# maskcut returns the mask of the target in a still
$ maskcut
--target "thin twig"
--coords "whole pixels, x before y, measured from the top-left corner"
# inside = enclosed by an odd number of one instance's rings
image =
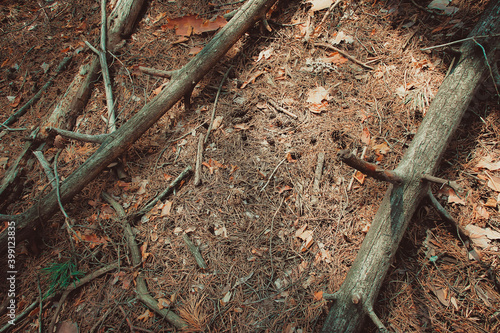
[[[402,178],[397,175],[392,171],[387,170],[379,168],[377,165],[368,162],[358,158],[354,155],[348,150],[343,150],[338,153],[339,158],[345,163],[355,169],[377,180],[389,182],[395,185],[399,185],[403,182]]]
[[[208,267],[205,262],[200,252],[198,247],[193,244],[186,233],[185,232],[182,236],[182,237],[188,249],[191,253],[195,259],[197,264],[202,270],[206,270]]]
[[[313,185],[313,192],[317,194],[320,190],[320,183],[322,175],[325,157],[325,153],[323,152],[319,152],[321,153],[318,153],[317,161],[317,165],[315,171],[315,175]]]
[[[179,71],[175,70],[168,71],[162,70],[141,66],[137,66],[138,70],[143,73],[151,76],[167,78],[169,79],[175,76],[175,74]]]
[[[370,70],[374,70],[374,68],[358,60],[352,56],[347,53],[347,52],[333,46],[329,44],[325,43],[316,43],[313,45],[326,48],[332,50],[341,54],[345,57],[353,62],[354,62],[365,68]]]
[[[437,48],[445,47],[451,45],[464,42],[470,40],[474,40],[478,38],[498,37],[500,34],[495,34],[491,35],[475,36],[474,36],[454,41],[447,43],[429,47],[420,49],[420,51],[424,51],[431,50]]]
[[[432,204],[442,219],[446,221],[456,228],[458,236],[466,246],[465,240],[470,244],[472,244],[469,234],[448,212],[439,202],[435,197],[429,188],[427,195]]]
[[[178,186],[183,179],[191,172],[192,168],[191,166],[187,166],[176,179],[173,180],[168,186],[168,187],[152,200],[142,209],[138,212],[137,211],[136,216],[140,216],[145,214],[151,210],[158,202],[158,201],[162,200],[173,191],[174,188]]]
[[[224,75],[220,83],[215,99],[210,122],[205,138],[205,143],[207,143],[213,124],[215,117],[215,113],[217,104],[223,85],[224,82],[229,74],[229,73],[232,68],[232,66],[230,66]]]
[[[441,178],[426,174],[424,174],[423,176],[422,174],[422,179],[432,182],[446,185],[452,188],[457,194],[462,191],[462,189],[459,184],[455,181],[451,181],[446,179]]]
[[[56,187],[54,175],[48,162],[45,158],[42,152],[38,150],[34,151],[33,152],[33,153],[38,160],[47,177],[52,188]]]
[[[286,158],[283,158],[278,164],[272,172],[267,181],[260,191],[261,192],[263,192],[268,185],[273,176],[277,170],[286,160]]]
[[[204,140],[204,135],[200,133],[198,141],[197,153],[196,158],[195,170],[194,181],[194,185],[198,187],[201,183],[201,173],[203,156]]]
[[[298,116],[284,108],[280,106],[273,100],[264,95],[261,95],[267,97],[265,98],[268,103],[277,110],[282,112],[291,117],[294,119],[298,119]]]

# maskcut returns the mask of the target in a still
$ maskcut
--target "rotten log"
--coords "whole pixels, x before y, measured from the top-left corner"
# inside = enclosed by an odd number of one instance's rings
[[[483,76],[489,72],[486,59],[491,63],[495,61],[495,52],[500,46],[500,38],[487,38],[476,41],[472,39],[464,43],[460,49],[461,55],[460,59],[443,82],[419,128],[418,132],[394,173],[403,179],[403,185],[390,185],[355,260],[339,290],[334,294],[331,308],[322,328],[322,332],[359,332],[365,328],[364,320],[367,314],[382,332],[385,328],[372,309],[390,265],[410,221],[421,199],[426,196],[429,187],[428,182],[421,179],[423,174],[435,174],[442,156],[462,118]],[[491,1],[469,36],[478,36],[493,35],[500,32],[500,1]]]
[[[194,88],[197,83],[216,65],[219,60],[246,31],[265,14],[277,0],[250,0],[244,4],[236,14],[196,56],[179,71],[178,80],[171,80],[161,93],[155,97],[116,131],[110,134],[94,154],[90,157],[61,184],[60,189],[62,203],[68,202],[99,174],[108,165],[124,152],[171,108],[177,101]],[[16,224],[16,237],[18,241],[26,238],[39,226],[40,222],[51,217],[58,210],[57,192],[53,190],[22,214],[12,217]],[[3,231],[0,235],[0,250],[3,254],[7,246],[7,232]],[[108,37],[112,40],[113,33]]]

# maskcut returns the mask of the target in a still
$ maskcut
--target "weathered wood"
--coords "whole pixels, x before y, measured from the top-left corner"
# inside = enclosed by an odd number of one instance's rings
[[[500,41],[497,37],[479,41],[484,50],[472,40],[464,43],[460,49],[462,56],[447,78],[443,82],[419,128],[418,132],[399,165],[394,172],[404,180],[402,185],[390,187],[374,219],[370,229],[346,278],[341,287],[335,294],[332,306],[321,332],[358,332],[363,330],[365,317],[367,313],[380,329],[381,323],[374,313],[372,307],[376,299],[389,266],[417,206],[428,191],[428,182],[420,180],[423,174],[433,174],[437,169],[442,156],[473,96],[475,90],[487,69],[485,57],[492,63],[495,59],[495,50],[500,47]],[[500,1],[492,1],[469,36],[488,35],[500,32]]]
[[[257,21],[262,17],[277,0],[251,0],[245,3],[229,23],[219,31],[215,37],[187,64],[179,71],[178,80],[172,80],[162,91],[115,132],[111,133],[95,153],[66,179],[60,186],[60,191],[62,202],[67,202],[83,189],[87,184],[100,174],[102,170],[119,156],[160,118],[181,98],[189,91],[203,78],[205,74],[213,68],[219,60],[244,33]],[[24,239],[44,220],[50,217],[57,211],[58,207],[56,192],[52,191],[25,212],[17,217],[16,222],[17,231],[16,236],[18,240]],[[7,234],[3,232],[0,236],[0,251],[5,251]]]

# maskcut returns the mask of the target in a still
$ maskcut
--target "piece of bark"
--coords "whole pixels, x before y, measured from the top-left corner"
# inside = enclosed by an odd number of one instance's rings
[[[394,172],[403,178],[403,184],[398,186],[390,186],[363,242],[357,256],[342,285],[336,293],[332,306],[322,328],[322,332],[358,332],[363,330],[366,315],[375,302],[390,264],[415,210],[422,198],[426,196],[429,184],[421,181],[421,174],[434,174],[439,165],[440,160],[475,92],[487,68],[485,57],[492,62],[495,58],[495,51],[500,45],[500,39],[491,38],[481,41],[484,51],[473,41],[464,42],[461,49],[462,56],[448,76],[443,82],[404,157]],[[470,36],[494,34],[500,32],[500,1],[491,1]],[[358,302],[354,302],[354,296],[358,297]]]

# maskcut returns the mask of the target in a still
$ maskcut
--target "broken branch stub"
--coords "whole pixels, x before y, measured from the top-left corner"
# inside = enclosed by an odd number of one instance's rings
[[[110,134],[95,153],[90,157],[61,184],[60,193],[62,202],[67,202],[83,189],[87,184],[100,174],[102,170],[119,156],[160,118],[180,99],[194,87],[244,33],[256,22],[262,17],[277,0],[250,0],[244,4],[238,12],[194,58],[179,71],[178,80],[172,80],[162,91],[116,131]],[[15,219],[17,229],[16,236],[18,241],[26,238],[39,225],[40,221],[50,218],[57,211],[58,205],[56,192],[52,191]],[[7,244],[7,233],[3,232],[0,236],[0,250],[5,251]],[[109,37],[111,43],[113,34],[111,30]],[[109,20],[112,26],[112,19]]]
[[[495,52],[500,46],[500,39],[491,38],[481,41],[481,47],[471,40],[463,44],[460,50],[462,55],[457,64],[443,82],[418,130],[414,139],[394,173],[403,178],[403,185],[389,187],[355,260],[339,290],[335,292],[335,298],[321,332],[358,332],[363,330],[365,317],[375,302],[390,264],[418,204],[427,193],[429,184],[421,180],[421,174],[434,174],[443,154],[472,98],[477,87],[487,69],[486,58],[490,61],[495,60]],[[500,32],[500,1],[491,1],[470,36],[493,35]],[[354,302],[355,295],[359,295],[358,302]],[[371,313],[372,322],[375,317]]]

